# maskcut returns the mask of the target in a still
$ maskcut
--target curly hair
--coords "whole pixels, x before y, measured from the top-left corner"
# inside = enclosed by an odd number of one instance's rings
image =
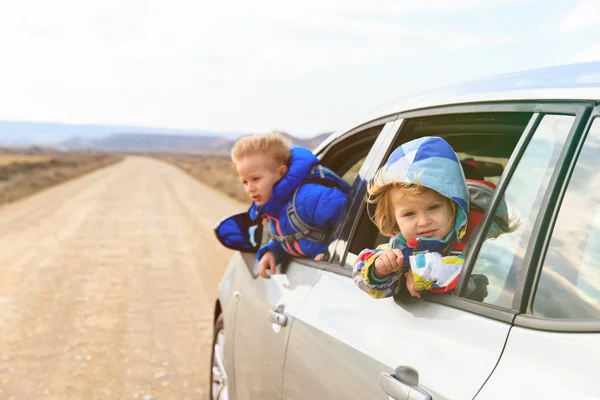
[[[374,215],[369,215],[372,221],[383,235],[390,237],[396,236],[400,231],[390,199],[390,192],[394,189],[400,189],[403,195],[413,200],[430,189],[417,183],[395,182],[382,182],[383,174],[378,174],[369,185],[367,189],[367,203],[375,205]],[[453,217],[449,223],[453,227],[457,211],[457,204],[447,197],[440,195],[443,199],[444,207],[448,207]]]
[[[234,144],[231,153],[231,157],[234,164],[237,164],[242,159],[248,156],[258,154],[264,154],[272,158],[276,166],[288,164],[291,157],[291,152],[289,143],[278,133],[270,133],[268,134],[247,136],[240,139]]]

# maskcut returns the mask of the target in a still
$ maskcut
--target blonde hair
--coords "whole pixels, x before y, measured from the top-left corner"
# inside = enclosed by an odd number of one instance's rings
[[[431,189],[417,183],[395,182],[382,182],[383,174],[377,174],[367,189],[367,203],[375,205],[374,215],[369,215],[372,221],[383,235],[390,237],[396,236],[400,231],[390,199],[390,193],[392,189],[400,189],[403,195],[411,199],[416,199],[420,195]],[[457,206],[455,202],[448,198],[440,194],[443,199],[444,206],[451,210],[452,219],[448,224],[453,227],[456,218]]]
[[[286,141],[279,133],[270,133],[268,134],[247,136],[240,139],[234,144],[231,153],[231,157],[234,164],[237,164],[242,159],[248,156],[258,154],[264,154],[272,158],[276,166],[287,165],[291,157],[290,145]]]

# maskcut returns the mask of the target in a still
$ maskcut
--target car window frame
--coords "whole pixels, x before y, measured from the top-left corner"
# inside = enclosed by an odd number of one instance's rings
[[[370,156],[379,154],[379,147],[388,147],[398,130],[390,131],[390,127],[394,123],[398,124],[397,119],[397,115],[393,114],[367,122],[356,127],[339,136],[325,147],[320,150],[316,155],[320,160],[326,160],[328,152],[344,141],[351,140],[353,136],[372,128],[381,125],[382,129],[368,153],[364,165]],[[317,261],[313,259],[293,256],[283,265],[284,271],[288,262],[299,263],[308,267],[324,270],[348,277],[352,277],[352,270],[344,266],[333,253],[331,260],[325,260]],[[350,203],[347,213],[337,226],[340,230],[353,221],[351,212],[356,205],[362,203],[362,199],[357,201],[360,191],[357,191],[352,198],[348,200]],[[366,180],[361,176],[361,172],[364,173],[362,165],[361,170],[352,186],[365,184]],[[336,237],[332,241],[330,245],[337,246],[340,237]],[[371,167],[367,165],[369,171]]]
[[[533,315],[533,302],[539,281],[545,261],[546,255],[560,210],[563,201],[578,160],[590,130],[595,119],[600,119],[600,106],[596,104],[595,107],[589,109],[589,113],[586,120],[581,122],[584,126],[578,134],[573,137],[569,147],[567,157],[561,168],[562,181],[558,182],[553,191],[555,195],[550,201],[554,201],[551,208],[548,212],[544,241],[539,244],[539,257],[531,269],[531,283],[528,289],[527,297],[522,299],[523,313],[517,316],[514,325],[526,328],[546,331],[572,333],[600,333],[600,320],[560,319],[542,317]]]
[[[499,203],[509,182],[505,176],[512,176],[523,154],[530,139],[544,115],[571,115],[575,117],[571,129],[563,146],[558,162],[563,166],[565,158],[571,153],[569,149],[573,146],[573,142],[580,134],[594,104],[589,101],[576,101],[555,101],[491,102],[487,103],[451,105],[427,109],[403,112],[398,114],[398,119],[406,120],[419,117],[425,117],[448,114],[478,113],[491,112],[532,112],[532,117],[514,150],[499,182],[492,200],[492,205]],[[428,301],[441,304],[460,309],[507,323],[513,323],[522,310],[509,309],[460,297],[456,294],[448,295],[433,294],[424,292],[422,298]],[[525,254],[522,271],[528,276],[532,273],[533,259],[531,255],[533,244],[539,241],[534,239],[547,236],[540,229],[546,229],[549,209],[548,202],[552,196],[550,189],[543,198],[538,215],[533,229],[538,229],[538,234],[533,236]],[[465,269],[467,262],[461,276],[468,276],[474,265],[474,261],[485,238],[486,229],[478,229],[473,238],[473,245],[470,255],[472,259],[469,270]],[[529,281],[518,286],[515,291],[515,300],[518,296],[519,302],[524,297],[522,292],[531,288],[531,279]],[[557,167],[552,176],[548,188],[558,185],[563,174],[562,169]],[[489,206],[487,212],[483,215],[480,225],[490,226],[493,217],[490,212],[494,208]],[[394,140],[388,149],[381,149],[383,154],[378,157],[380,163],[375,170],[380,167],[392,151],[391,146]],[[467,282],[464,278],[456,287],[464,291]],[[401,126],[396,135],[402,135]],[[348,243],[354,239],[353,235],[348,238]],[[366,181],[373,176],[365,176]],[[354,219],[359,220],[358,213]],[[476,249],[474,245],[479,241]],[[402,301],[396,297],[397,302]]]
[[[369,152],[374,152],[368,171],[364,176],[359,175],[355,184],[365,184],[382,164],[392,151],[392,145],[401,134],[404,120],[412,118],[451,114],[495,112],[529,112],[533,114],[511,157],[497,186],[496,194],[492,199],[492,205],[500,199],[510,181],[505,177],[513,174],[530,139],[544,115],[574,115],[575,118],[560,155],[559,162],[563,167],[566,158],[573,153],[573,146],[580,150],[582,143],[581,131],[589,129],[588,123],[594,103],[587,101],[561,101],[557,102],[541,101],[537,102],[525,101],[523,102],[494,102],[463,105],[451,105],[404,112],[384,117],[359,126],[338,137],[319,152],[317,156],[322,159],[330,149],[353,135],[376,125],[384,125],[378,139]],[[490,304],[478,302],[454,295],[434,295],[427,292],[422,294],[424,300],[441,304],[500,321],[529,328],[568,332],[596,332],[599,328],[595,321],[559,321],[523,315],[521,311],[507,309]],[[316,261],[308,258],[292,257],[291,261],[299,263],[309,267],[331,272],[351,278],[353,270],[344,265],[350,241],[355,237],[358,217],[364,208],[362,199],[355,195],[341,226],[352,231],[344,244],[336,243],[336,252],[340,256],[329,261]],[[531,240],[524,258],[522,272],[531,278],[527,283],[523,282],[515,291],[515,298],[524,299],[523,292],[532,289],[531,284],[532,269],[534,263],[531,254],[533,243],[540,240]],[[547,229],[548,223],[549,203],[552,191],[548,191],[542,201],[534,229]],[[557,168],[552,175],[549,186],[564,186],[564,168]],[[384,132],[386,123],[399,122],[396,130]],[[544,237],[544,246],[550,239],[550,235],[540,230],[535,238]],[[481,224],[492,220],[487,211],[482,218]],[[472,254],[477,255],[484,239],[482,232],[481,242]],[[507,182],[502,184],[503,190],[498,189],[503,180]],[[379,140],[386,146],[376,145]],[[485,228],[478,231],[485,232]],[[524,296],[530,298],[531,294]]]
[[[355,183],[361,188],[356,191],[344,220],[335,234],[335,244],[329,244],[334,250],[330,262],[352,272],[352,268],[347,268],[345,265],[349,242],[358,224],[359,220],[356,216],[361,214],[366,205],[364,198],[367,183],[370,178],[376,171],[383,161],[382,154],[387,154],[385,150],[389,148],[395,139],[403,124],[403,119],[396,116],[390,121],[386,122],[377,140],[370,151],[360,172]]]

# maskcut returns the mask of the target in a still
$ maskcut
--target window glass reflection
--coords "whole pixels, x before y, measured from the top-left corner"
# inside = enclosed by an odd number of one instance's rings
[[[545,115],[536,130],[521,159],[506,189],[504,203],[500,204],[505,210],[496,209],[496,215],[508,212],[511,222],[512,232],[499,234],[498,230],[492,225],[482,246],[472,273],[486,275],[489,282],[487,295],[483,302],[511,309],[517,278],[521,270],[523,258],[532,234],[532,230],[541,203],[563,147],[574,120],[574,116],[562,115]]]
[[[586,139],[561,206],[534,299],[533,310],[534,315],[553,318],[586,319],[600,319],[600,119],[596,118],[593,123]]]

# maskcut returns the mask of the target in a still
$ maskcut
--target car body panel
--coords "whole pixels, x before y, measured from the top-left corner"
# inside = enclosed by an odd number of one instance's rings
[[[284,273],[277,273],[267,280],[256,276],[258,265],[255,260],[247,259],[253,270],[253,275],[249,270],[239,271],[240,291],[235,318],[235,328],[233,352],[235,361],[234,365],[237,399],[267,399],[280,397],[286,350],[289,334],[294,322],[294,317],[322,271],[293,262],[282,268]],[[275,311],[288,318],[285,327],[271,321],[271,311]]]
[[[383,372],[392,373],[397,366],[413,367],[420,374],[420,387],[428,392],[436,399],[450,399],[473,398],[492,372],[500,356],[511,325],[443,305],[422,300],[409,301],[401,305],[395,303],[393,298],[374,299],[357,289],[351,278],[324,271],[297,315],[289,341],[285,367],[283,399],[374,398],[388,398],[379,386],[379,375]]]
[[[380,373],[392,373],[397,366],[413,367],[420,375],[419,387],[437,399],[462,398],[494,399],[507,398],[600,398],[600,386],[595,378],[599,370],[594,361],[600,357],[600,333],[560,333],[522,327],[515,321],[511,326],[515,311],[503,322],[492,312],[481,312],[482,308],[496,312],[500,309],[473,303],[465,307],[463,298],[444,304],[423,300],[372,299],[356,287],[349,275],[352,266],[340,273],[331,272],[339,267],[324,262],[308,264],[295,258],[270,280],[257,279],[255,255],[235,253],[219,286],[219,307],[224,314],[226,335],[225,362],[229,377],[230,398],[248,399],[349,398],[389,398],[379,387]],[[393,123],[391,118],[404,118],[402,112],[423,110],[426,117],[432,110],[443,113],[447,110],[434,108],[467,104],[461,112],[486,104],[514,104],[525,101],[535,105],[564,100],[577,102],[600,100],[600,61],[503,75],[429,91],[392,102],[328,137],[314,152],[325,160],[329,151],[368,124],[380,124],[383,118],[390,118],[385,128],[395,127],[394,133],[383,128],[381,135],[392,139],[401,121]],[[269,319],[269,312],[282,305],[288,322],[286,327],[277,327]],[[352,262],[353,254],[346,252],[345,239],[331,244],[330,249],[340,249],[337,260]],[[379,162],[388,149],[380,148],[368,154],[374,165]],[[363,165],[361,172],[370,171],[377,166]],[[543,240],[542,233],[531,240]]]
[[[231,398],[234,398],[236,380],[234,367],[235,363],[234,358],[234,335],[236,331],[235,326],[235,320],[237,304],[239,296],[239,276],[245,274],[249,273],[246,267],[247,262],[254,259],[255,255],[246,253],[234,252],[230,261],[219,284],[217,293],[218,299],[215,308],[215,321],[218,313],[222,313],[224,317],[224,330],[225,334],[224,357],[225,368],[227,372],[228,387]]]
[[[569,333],[547,332],[519,327],[512,327],[502,358],[492,376],[478,395],[476,400],[507,399],[600,399],[600,368],[598,364],[600,357],[600,333]]]
[[[596,101],[600,99],[600,62],[585,63],[565,65],[506,74],[478,79],[421,92],[392,101],[357,119],[333,133],[314,151],[319,152],[347,132],[356,127],[380,118],[395,114],[419,109],[452,105],[507,101],[522,101],[589,100]]]

